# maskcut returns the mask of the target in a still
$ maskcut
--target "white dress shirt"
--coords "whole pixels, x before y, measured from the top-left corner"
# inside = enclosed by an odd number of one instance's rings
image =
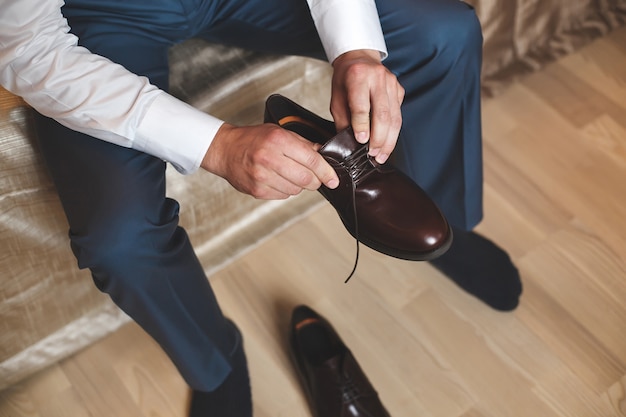
[[[0,0],[0,85],[22,98],[39,112],[72,129],[115,144],[136,149],[166,160],[182,173],[191,173],[197,169],[223,121],[194,108],[151,85],[145,77],[139,77],[120,66],[77,45],[77,38],[69,33],[70,29],[60,10],[64,0]],[[387,53],[374,0],[307,0],[329,61],[350,50],[371,49],[380,51],[384,58]]]

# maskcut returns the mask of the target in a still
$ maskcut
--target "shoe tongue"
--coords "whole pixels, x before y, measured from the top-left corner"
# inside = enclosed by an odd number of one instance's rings
[[[352,128],[350,127],[340,131],[320,148],[319,153],[328,157],[339,160],[344,160],[356,151],[366,145],[360,143],[356,141]]]
[[[342,375],[344,366],[346,353],[343,349],[340,353],[325,360],[322,364],[326,367],[332,370]]]

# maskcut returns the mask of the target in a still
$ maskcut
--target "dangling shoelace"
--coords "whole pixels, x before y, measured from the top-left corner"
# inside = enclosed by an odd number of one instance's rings
[[[363,146],[347,158],[341,164],[349,173],[351,178],[352,194],[352,205],[354,221],[354,235],[356,243],[356,252],[355,261],[352,270],[344,282],[347,283],[352,277],[355,274],[358,264],[360,252],[359,235],[359,224],[357,216],[356,199],[356,188],[359,182],[367,171],[364,168],[370,163],[368,155],[369,150],[367,146]]]
[[[354,233],[356,244],[356,252],[355,261],[352,269],[344,283],[348,283],[356,271],[358,264],[360,252],[359,235],[359,231],[356,204],[356,186],[366,171],[362,168],[365,168],[369,162],[368,156],[369,148],[367,145],[357,150],[344,161],[340,165],[349,172],[352,182],[352,205],[354,220]],[[290,115],[282,118],[277,123],[283,127],[293,122],[305,125],[318,131],[323,135],[327,134],[316,125],[310,121],[296,115]]]
[[[352,183],[352,199],[353,213],[355,222],[354,231],[355,232],[356,250],[355,261],[352,269],[350,273],[344,282],[346,285],[355,273],[357,268],[360,253],[359,234],[358,226],[356,205],[355,201],[356,191],[356,186],[353,180]]]

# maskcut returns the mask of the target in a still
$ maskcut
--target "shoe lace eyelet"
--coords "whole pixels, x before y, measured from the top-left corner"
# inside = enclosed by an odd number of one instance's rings
[[[366,168],[371,166],[370,158],[369,158],[367,146],[362,146],[343,161],[341,163],[342,167],[347,170],[355,186],[360,182],[365,175],[372,171]]]
[[[337,383],[341,397],[343,403],[347,404],[353,402],[360,397],[360,391],[358,387],[354,382],[350,375],[345,375],[347,376],[340,377]]]

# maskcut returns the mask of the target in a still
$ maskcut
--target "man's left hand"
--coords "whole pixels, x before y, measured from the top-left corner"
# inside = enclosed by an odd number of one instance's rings
[[[374,157],[378,163],[384,163],[394,149],[402,123],[400,107],[404,98],[404,89],[399,83],[395,75],[382,65],[379,51],[370,50],[357,50],[347,52],[336,58],[332,65],[334,69],[330,110],[338,130],[352,125],[356,138],[361,143],[365,143],[369,140],[369,154]]]

